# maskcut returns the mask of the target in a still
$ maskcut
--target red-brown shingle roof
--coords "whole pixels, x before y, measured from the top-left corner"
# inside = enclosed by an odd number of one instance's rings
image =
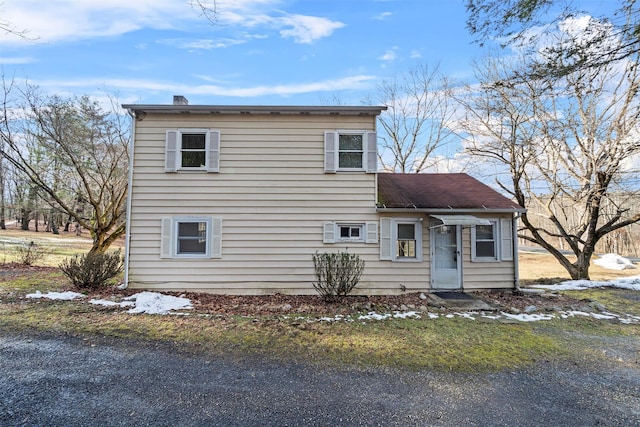
[[[486,185],[464,173],[418,174],[381,173],[378,177],[378,204],[380,208],[435,209],[481,209],[504,210],[523,210],[520,206]]]

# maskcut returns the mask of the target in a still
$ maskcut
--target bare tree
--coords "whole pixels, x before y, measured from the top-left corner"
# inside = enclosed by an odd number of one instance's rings
[[[190,0],[189,3],[194,10],[196,11],[213,25],[216,25],[218,22],[218,16],[219,12],[218,7],[218,2],[215,0]]]
[[[426,65],[419,65],[406,73],[381,82],[378,86],[376,93],[369,102],[382,103],[388,107],[387,111],[383,112],[379,119],[382,130],[380,137],[382,145],[379,155],[379,159],[384,169],[399,172],[422,172],[429,167],[434,165],[435,159],[433,154],[447,143],[452,134],[448,126],[453,111],[450,104],[448,80],[438,74],[438,67],[431,68]]]
[[[474,87],[458,99],[466,109],[466,119],[460,123],[467,148],[470,153],[500,166],[504,174],[498,177],[498,184],[524,207],[535,207],[540,217],[531,212],[522,215],[519,237],[541,245],[557,258],[573,279],[589,278],[589,265],[597,243],[608,234],[639,221],[640,215],[629,203],[630,195],[637,192],[626,163],[640,154],[640,106],[636,95],[640,86],[638,67],[632,62],[610,62],[599,67],[579,69],[557,80],[511,78],[522,74],[515,64],[523,61],[491,60],[478,67],[480,88]],[[564,242],[576,258],[572,260],[557,248],[557,240]]]
[[[125,215],[127,187],[128,147],[129,140],[128,121],[122,111],[118,110],[114,101],[111,111],[106,111],[95,101],[86,96],[65,99],[57,96],[44,96],[34,87],[27,84],[23,89],[4,83],[3,114],[0,120],[0,135],[3,145],[0,155],[18,171],[29,180],[42,199],[53,208],[71,217],[83,228],[89,230],[93,239],[92,252],[104,252],[125,230]],[[88,207],[84,211],[77,208],[78,200]],[[33,162],[33,156],[36,149],[41,161]]]
[[[570,43],[545,47],[545,60],[529,55],[528,60],[532,61],[527,73],[531,76],[562,76],[580,68],[597,68],[602,65],[634,57],[640,52],[640,3],[636,0],[622,0],[612,1],[613,12],[604,16],[593,16],[583,3],[567,0],[467,0],[467,27],[471,34],[477,36],[476,42],[483,46],[488,40],[499,41],[503,47],[509,46],[532,53],[538,48],[538,42],[547,37],[548,33],[569,19],[584,15],[592,16],[588,26],[581,34],[574,34]],[[593,54],[593,47],[608,45],[608,49],[600,51],[600,54]],[[567,63],[566,58],[580,56],[582,61],[571,61]],[[587,43],[583,43],[586,34]],[[608,31],[601,31],[604,26]]]

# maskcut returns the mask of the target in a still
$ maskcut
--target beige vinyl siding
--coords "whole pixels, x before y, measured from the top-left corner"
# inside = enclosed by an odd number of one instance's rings
[[[136,123],[130,220],[129,286],[133,288],[202,291],[230,294],[271,294],[277,292],[297,294],[314,294],[312,255],[317,252],[334,252],[347,249],[365,260],[365,272],[356,290],[360,294],[383,294],[430,290],[430,251],[428,215],[412,213],[388,215],[397,218],[424,217],[422,232],[422,262],[396,262],[380,260],[379,243],[323,243],[323,223],[355,223],[378,222],[382,215],[376,211],[375,175],[362,172],[324,173],[324,135],[326,131],[342,130],[375,131],[375,116],[263,115],[212,115],[208,114],[172,115],[149,114]],[[222,259],[160,259],[161,218],[189,216],[222,218]],[[220,166],[218,174],[199,171],[164,172],[166,130],[191,128],[220,130]],[[470,229],[463,228],[463,288],[469,289],[513,287],[513,261],[491,263],[471,262]]]
[[[314,293],[312,255],[316,252],[332,252],[346,248],[362,257],[367,265],[358,289],[360,293],[369,294],[399,291],[403,266],[390,266],[379,261],[379,248],[377,244],[354,243],[323,244],[323,222],[378,222],[375,206],[375,175],[362,172],[324,174],[324,132],[330,130],[375,130],[375,118],[371,116],[303,116],[179,115],[173,116],[148,114],[144,120],[137,122],[132,197],[129,283],[132,288],[147,288],[161,290],[192,290],[234,294],[287,293]],[[160,259],[160,230],[162,216],[213,216],[222,218],[222,259]],[[221,131],[219,173],[191,172],[164,173],[164,150],[166,129],[210,128]],[[409,273],[407,283],[416,279]]]
[[[471,233],[470,228],[465,227],[462,234],[463,270],[463,288],[466,290],[491,289],[510,288],[514,288],[514,261],[476,262],[471,262]],[[497,219],[501,216],[477,215],[480,217],[491,219]],[[508,216],[502,216],[503,219]],[[495,242],[499,245],[501,242]]]

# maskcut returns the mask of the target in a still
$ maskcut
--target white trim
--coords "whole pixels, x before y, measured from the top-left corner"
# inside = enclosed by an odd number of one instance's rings
[[[392,222],[393,224],[392,218],[383,217],[385,218],[380,218],[380,260],[392,260]]]
[[[336,242],[336,224],[332,222],[327,222],[323,223],[323,243],[328,244],[332,244]]]
[[[500,257],[502,261],[512,261],[514,257],[513,232],[512,222],[512,218],[501,218],[499,223],[500,237]]]
[[[129,161],[127,196],[126,208],[125,225],[126,229],[125,236],[124,274],[123,281],[124,288],[128,288],[129,278],[130,248],[131,232],[130,234],[131,226],[131,210],[132,200],[134,153],[134,147],[136,127],[136,120],[133,114],[130,114],[132,122],[131,137],[129,148]]]
[[[451,225],[455,230],[456,258],[456,283],[436,283],[437,278],[436,277],[437,268],[436,264],[438,260],[436,252],[436,236],[439,227],[443,226],[443,224],[429,226],[430,232],[429,236],[430,244],[430,283],[431,289],[438,290],[459,290],[463,288],[463,277],[462,270],[463,266],[462,249],[462,226],[456,225]]]
[[[443,223],[430,227],[432,228],[444,226],[455,225],[467,226],[486,225],[491,225],[491,221],[487,219],[481,218],[476,217],[471,215],[433,215],[433,214],[429,216],[438,219]]]

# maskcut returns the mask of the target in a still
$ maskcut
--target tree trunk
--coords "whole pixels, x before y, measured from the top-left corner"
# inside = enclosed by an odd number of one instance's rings
[[[20,220],[21,224],[21,228],[24,232],[29,230],[30,216],[31,212],[27,209],[22,208],[21,213],[21,218]]]

